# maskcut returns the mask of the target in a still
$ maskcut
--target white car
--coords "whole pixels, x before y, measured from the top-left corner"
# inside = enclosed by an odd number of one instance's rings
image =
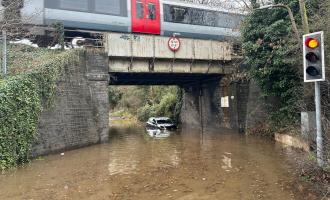
[[[153,117],[149,118],[146,124],[146,129],[150,136],[155,137],[168,137],[169,135],[169,130],[173,130],[177,128],[176,126],[170,118],[164,117]]]

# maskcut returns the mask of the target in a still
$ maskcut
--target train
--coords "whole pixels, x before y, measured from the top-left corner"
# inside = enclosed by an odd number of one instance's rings
[[[85,30],[101,32],[115,32],[130,33],[149,34],[167,36],[179,35],[182,37],[191,38],[221,40],[240,38],[239,27],[244,17],[243,13],[232,12],[228,10],[213,8],[203,5],[198,5],[175,0],[25,0],[21,12],[22,18],[29,24],[37,25],[41,27],[46,27],[58,22],[62,22],[66,30]]]

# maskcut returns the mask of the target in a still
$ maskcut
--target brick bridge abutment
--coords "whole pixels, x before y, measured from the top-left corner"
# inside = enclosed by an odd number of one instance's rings
[[[71,65],[64,66],[64,72],[57,84],[56,96],[52,107],[42,112],[39,122],[39,126],[37,136],[32,148],[32,156],[39,156],[63,151],[108,141],[109,135],[109,115],[108,84],[109,80],[107,57],[101,53],[85,51],[80,53],[78,62],[75,62]]]
[[[264,101],[260,96],[260,90],[255,82],[246,80],[232,81],[228,75],[220,78],[182,87],[183,91],[183,98],[180,119],[184,127],[200,127],[204,129],[211,128],[225,128],[234,130],[240,132],[244,132],[248,129],[253,128],[263,123],[267,115],[265,109]]]

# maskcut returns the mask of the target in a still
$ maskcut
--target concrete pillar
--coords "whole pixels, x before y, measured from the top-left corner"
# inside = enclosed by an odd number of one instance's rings
[[[108,67],[108,56],[103,53],[99,53],[95,51],[90,51],[92,52],[87,51],[86,56],[86,61],[87,59],[86,66],[87,71],[86,73],[89,83],[91,94],[91,98],[93,102],[94,109],[96,112],[96,122],[99,135],[99,141],[102,143],[108,141],[109,137],[109,111],[110,109],[108,93],[109,78]]]
[[[186,86],[182,88],[183,90],[183,98],[182,100],[183,102],[181,110],[180,120],[181,122],[184,127],[200,127],[201,123],[200,116],[199,112],[200,112],[199,100],[200,90],[200,85],[195,85],[193,86]]]
[[[220,91],[220,87],[219,80],[215,80],[213,81],[205,82],[198,84],[183,87],[183,103],[180,117],[183,126],[188,127],[202,127],[206,128],[213,127],[219,127],[220,123],[219,95]]]

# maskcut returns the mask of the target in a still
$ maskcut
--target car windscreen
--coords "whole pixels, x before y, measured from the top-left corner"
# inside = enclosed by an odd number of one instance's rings
[[[170,120],[157,120],[157,123],[160,124],[169,124],[173,122]]]

